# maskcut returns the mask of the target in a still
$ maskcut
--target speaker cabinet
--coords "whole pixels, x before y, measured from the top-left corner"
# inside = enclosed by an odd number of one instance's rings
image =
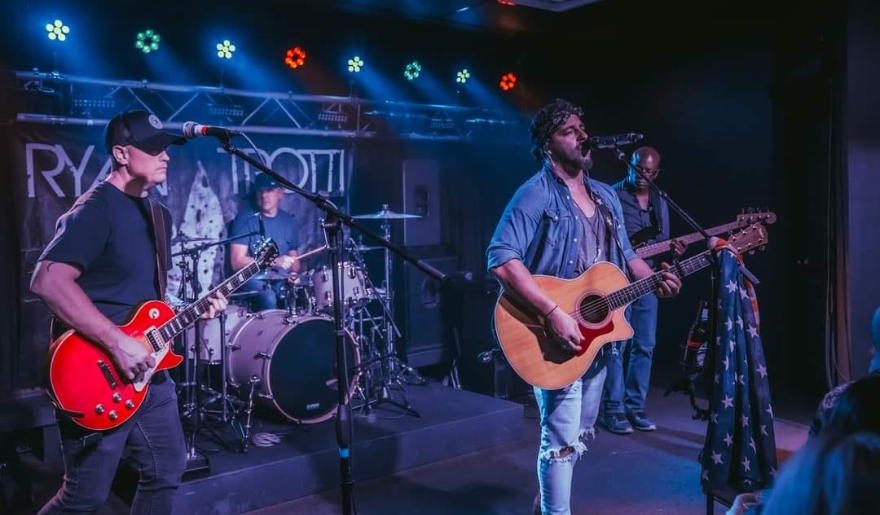
[[[440,245],[440,189],[439,166],[437,160],[423,159],[408,159],[403,161],[402,179],[403,207],[405,213],[419,215],[421,219],[409,219],[403,220],[403,235],[404,245],[411,246]]]
[[[411,367],[422,367],[451,361],[453,354],[449,346],[444,344],[447,338],[441,311],[441,300],[440,283],[409,263],[404,263],[396,266],[395,281],[395,319],[403,337],[397,341],[396,348],[399,355]],[[445,274],[452,274],[457,270],[458,259],[454,256],[423,258],[427,264]],[[427,252],[415,252],[417,257]]]
[[[462,388],[474,392],[501,398],[515,397],[529,391],[529,386],[519,378],[511,368],[498,347],[492,329],[493,314],[500,289],[498,282],[490,275],[476,276],[468,274],[455,276],[448,283],[444,293],[445,308],[444,315],[448,325],[452,328],[451,335],[453,339],[451,345],[458,355],[457,361]]]

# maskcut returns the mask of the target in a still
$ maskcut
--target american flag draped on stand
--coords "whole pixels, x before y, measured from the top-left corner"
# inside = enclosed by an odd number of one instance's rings
[[[759,311],[754,286],[739,272],[740,257],[726,247],[717,254],[720,261],[719,282],[715,288],[718,293],[717,334],[706,368],[711,388],[709,408],[710,414],[705,442],[701,458],[702,467],[701,484],[708,489],[733,489],[737,491],[751,491],[767,487],[773,480],[777,468],[776,447],[769,384],[760,331]]]

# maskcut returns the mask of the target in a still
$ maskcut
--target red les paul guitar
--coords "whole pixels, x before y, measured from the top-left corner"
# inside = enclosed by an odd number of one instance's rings
[[[171,307],[159,300],[147,301],[134,310],[127,323],[119,328],[127,335],[143,342],[156,361],[155,367],[147,371],[141,381],[133,383],[127,381],[117,370],[110,355],[101,347],[86,339],[73,330],[66,331],[50,346],[48,360],[49,364],[47,392],[55,405],[65,413],[78,425],[91,430],[108,430],[123,424],[139,409],[148,391],[150,378],[157,372],[175,367],[181,363],[183,358],[172,350],[173,339],[210,309],[207,297],[217,292],[227,295],[240,287],[255,274],[268,266],[279,254],[278,247],[268,238],[256,252],[255,261],[237,272],[202,298],[187,307],[175,316]]]

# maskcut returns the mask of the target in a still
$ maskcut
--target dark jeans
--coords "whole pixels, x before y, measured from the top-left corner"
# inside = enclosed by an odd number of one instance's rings
[[[634,331],[633,337],[625,343],[617,342],[608,345],[617,345],[617,352],[613,352],[609,359],[607,376],[605,382],[604,413],[640,412],[645,410],[645,402],[650,381],[653,351],[656,344],[656,335],[658,300],[654,294],[648,294],[627,307],[626,316]],[[624,352],[629,362],[624,376]]]
[[[265,279],[253,278],[240,287],[240,292],[252,292],[256,295],[246,297],[248,306],[252,312],[256,313],[262,311],[278,308],[278,302],[279,292],[281,284],[277,280],[274,285]]]
[[[106,503],[116,471],[124,451],[127,447],[140,472],[140,479],[131,509],[132,514],[168,515],[172,513],[174,497],[186,465],[186,448],[180,421],[174,382],[167,378],[163,383],[151,385],[144,403],[131,419],[118,428],[100,433],[85,430],[67,420],[58,420],[61,434],[61,447],[65,471],[63,484],[57,493],[41,510],[38,515],[82,513],[93,513]]]

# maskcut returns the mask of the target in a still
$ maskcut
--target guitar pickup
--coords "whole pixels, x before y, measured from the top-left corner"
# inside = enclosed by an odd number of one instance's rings
[[[108,383],[111,389],[116,389],[118,385],[113,376],[110,370],[108,365],[102,360],[98,360],[97,364],[101,371],[105,379]]]

